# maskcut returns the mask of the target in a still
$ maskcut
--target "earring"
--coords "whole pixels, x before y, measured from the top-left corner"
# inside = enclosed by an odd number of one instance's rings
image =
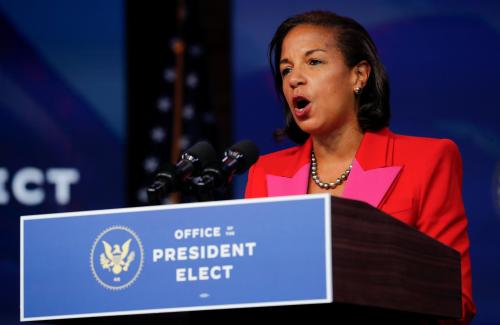
[[[356,95],[360,95],[362,91],[362,88],[360,87],[356,87],[355,89],[354,87],[354,92]]]

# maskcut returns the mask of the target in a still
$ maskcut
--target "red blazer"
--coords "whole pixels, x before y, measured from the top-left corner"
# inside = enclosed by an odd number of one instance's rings
[[[394,217],[410,225],[460,252],[461,256],[462,286],[462,299],[464,322],[468,322],[476,312],[472,297],[471,270],[466,216],[461,195],[462,183],[462,169],[461,158],[457,147],[451,140],[413,137],[394,134],[387,129],[376,132],[366,132],[354,159],[352,169],[343,191],[343,197],[364,201]],[[249,170],[245,198],[306,194],[308,185],[312,142],[310,137],[303,145],[261,156],[255,165]]]

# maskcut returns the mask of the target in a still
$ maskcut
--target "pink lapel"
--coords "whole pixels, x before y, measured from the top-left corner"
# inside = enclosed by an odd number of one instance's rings
[[[377,208],[394,181],[401,169],[401,167],[397,166],[381,168],[377,168],[365,171],[356,159],[355,159],[352,165],[352,169],[342,195],[342,197],[352,199],[363,201]]]
[[[267,175],[267,182],[268,196],[278,196],[295,195],[306,194],[307,192],[310,165],[311,164],[307,163],[296,172],[292,177],[288,177],[272,175]]]
[[[309,174],[310,164],[310,156],[312,148],[312,139],[310,138],[301,146],[297,147],[296,151],[285,159],[286,163],[273,167],[275,168],[274,173],[267,175],[266,179],[268,196],[276,196],[295,195],[306,194],[307,192]]]
[[[363,201],[375,207],[380,207],[384,199],[389,193],[392,185],[402,169],[402,166],[393,166],[394,135],[386,128],[376,132],[366,132],[356,154],[352,169],[343,192],[343,197]]]

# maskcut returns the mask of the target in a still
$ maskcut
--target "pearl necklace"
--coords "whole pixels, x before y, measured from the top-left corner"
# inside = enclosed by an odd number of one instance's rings
[[[317,170],[317,163],[315,155],[313,149],[311,152],[311,175],[312,179],[316,185],[323,189],[334,189],[345,181],[346,181],[352,168],[352,164],[337,178],[335,182],[322,182],[319,178]]]

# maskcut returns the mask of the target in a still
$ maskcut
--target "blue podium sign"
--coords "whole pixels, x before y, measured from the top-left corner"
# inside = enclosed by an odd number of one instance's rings
[[[218,309],[322,303],[333,301],[332,284],[330,195],[322,194],[202,203],[28,216],[21,217],[21,321]]]

